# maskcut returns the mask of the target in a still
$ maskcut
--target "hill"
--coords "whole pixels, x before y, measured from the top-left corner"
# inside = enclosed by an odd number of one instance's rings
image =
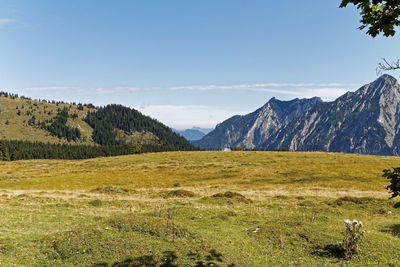
[[[0,163],[0,261],[3,266],[163,266],[212,266],[332,266],[400,266],[399,204],[387,198],[391,195],[385,190],[387,183],[382,177],[382,169],[400,165],[400,158],[328,153],[274,152],[167,152],[72,161],[58,160],[40,160],[5,162]],[[345,219],[363,220],[366,234],[360,255],[348,261],[344,260],[340,250]]]
[[[287,101],[279,101],[273,98],[263,107],[253,113],[243,116],[235,116],[217,126],[214,131],[195,143],[201,147],[209,149],[219,149],[223,147],[240,146],[247,149],[270,150],[319,151],[385,155],[400,155],[400,134],[399,130],[400,120],[400,86],[396,79],[388,75],[384,75],[375,81],[362,87],[355,92],[349,92],[332,102],[323,102],[318,98]]]
[[[36,101],[25,97],[19,97],[12,94],[0,92],[0,138],[10,141],[29,141],[30,143],[25,142],[24,147],[18,146],[26,152],[30,150],[36,150],[45,143],[64,145],[108,146],[134,145],[146,151],[191,150],[197,149],[186,140],[161,123],[133,109],[117,105],[110,105],[98,108],[90,104],[87,105],[40,100]],[[21,143],[14,142],[9,147],[14,148]],[[52,146],[52,148],[60,148],[60,146]],[[39,154],[35,152],[30,154]]]

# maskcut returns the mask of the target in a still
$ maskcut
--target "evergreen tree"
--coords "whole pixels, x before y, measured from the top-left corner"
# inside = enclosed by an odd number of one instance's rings
[[[10,160],[9,155],[8,149],[6,145],[4,140],[0,140],[0,160],[4,161],[8,161]]]

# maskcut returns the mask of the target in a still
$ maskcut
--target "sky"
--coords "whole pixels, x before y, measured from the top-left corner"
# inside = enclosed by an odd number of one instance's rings
[[[195,126],[209,128],[236,114],[244,114],[254,111],[273,97],[283,100],[318,96],[329,102],[347,91],[353,91],[377,78],[376,67],[383,57],[391,61],[399,57],[400,40],[398,36],[388,38],[382,37],[373,38],[358,30],[360,17],[354,6],[339,10],[340,0],[311,0],[307,1],[285,0],[109,0],[0,0],[0,90],[39,99],[60,100],[71,102],[93,103],[98,106],[110,104],[120,104],[134,108],[174,128],[183,129]]]

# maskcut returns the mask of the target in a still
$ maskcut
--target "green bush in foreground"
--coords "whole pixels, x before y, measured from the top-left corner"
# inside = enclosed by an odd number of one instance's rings
[[[396,168],[393,168],[393,171],[392,171],[388,169],[383,170],[384,173],[383,176],[390,180],[390,185],[387,186],[387,190],[390,190],[392,194],[391,198],[394,198],[400,195],[400,167]]]

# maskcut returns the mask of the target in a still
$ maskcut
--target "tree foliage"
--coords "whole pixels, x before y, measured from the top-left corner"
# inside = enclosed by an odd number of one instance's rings
[[[82,145],[60,144],[56,144],[15,140],[5,140],[5,143],[10,154],[10,160],[40,159],[83,159],[99,157],[103,157],[123,155],[131,154],[129,147],[127,145],[111,146],[100,146]]]
[[[11,158],[9,158],[9,153],[8,149],[4,140],[0,140],[0,160],[3,161],[7,161]]]
[[[61,110],[59,110],[57,115],[53,121],[52,120],[50,125],[41,124],[41,128],[42,128],[46,130],[52,135],[58,137],[59,139],[64,138],[66,138],[69,143],[71,140],[76,141],[81,137],[81,133],[79,129],[76,127],[71,127],[67,125],[67,121],[69,116],[68,112],[68,108],[65,107]],[[34,120],[33,123],[35,122]]]
[[[362,26],[361,24],[360,29],[368,28],[367,33],[373,37],[375,37],[381,33],[386,37],[390,36],[394,36],[396,32],[395,27],[400,26],[400,0],[343,0],[340,6],[341,8],[345,7],[349,4],[353,4],[360,10],[361,20]]]
[[[383,176],[384,177],[390,180],[390,184],[387,187],[387,189],[391,191],[392,195],[391,198],[394,198],[400,195],[400,167],[396,167],[398,168],[393,168],[393,171],[392,171],[388,169],[383,170],[384,173]]]
[[[43,159],[85,159],[99,157],[103,157],[124,155],[133,154],[155,152],[173,151],[177,150],[172,147],[158,144],[123,144],[107,146],[80,145],[64,144],[55,144],[39,142],[35,142],[16,140],[4,140],[4,141],[0,141],[0,160],[10,160]],[[2,146],[2,142],[6,145]],[[10,155],[8,158],[8,150]],[[4,153],[1,151],[7,151]]]
[[[184,138],[175,133],[169,128],[157,121],[140,113],[139,111],[119,105],[110,105],[101,108],[93,112],[88,112],[85,121],[94,129],[92,136],[93,141],[100,145],[120,145],[121,141],[117,139],[117,129],[124,131],[128,136],[135,132],[151,132],[158,138],[159,142],[158,144],[166,150],[197,150],[197,147],[194,146]]]

